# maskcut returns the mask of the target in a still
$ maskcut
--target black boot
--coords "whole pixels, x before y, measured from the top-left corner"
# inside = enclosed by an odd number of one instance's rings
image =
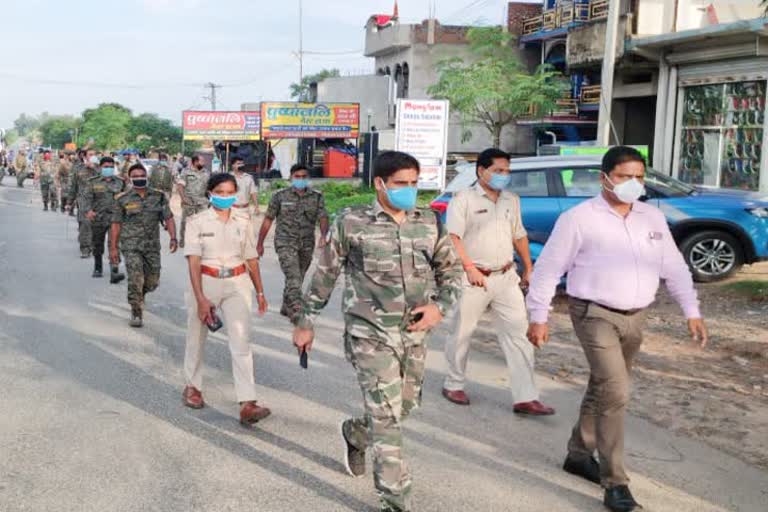
[[[125,275],[119,272],[119,265],[110,265],[110,284],[115,284],[119,283],[125,279]]]
[[[103,266],[102,259],[101,255],[94,255],[94,269],[92,277],[99,278],[103,277]]]
[[[48,211],[49,207],[48,209],[48,203],[46,202],[44,202],[44,211]]]

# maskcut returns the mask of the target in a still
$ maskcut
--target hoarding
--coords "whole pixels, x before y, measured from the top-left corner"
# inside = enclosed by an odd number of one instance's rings
[[[397,106],[397,118],[395,136],[395,150],[406,152],[418,159],[421,165],[418,188],[426,190],[441,190],[445,188],[447,151],[447,142],[449,115],[449,102],[442,100],[411,100],[399,99]]]
[[[265,102],[261,104],[262,132],[263,139],[300,138],[357,138],[359,134],[359,103],[316,103],[274,102]]]
[[[182,124],[184,140],[246,141],[260,140],[261,125],[260,120],[260,112],[256,111],[184,111]]]

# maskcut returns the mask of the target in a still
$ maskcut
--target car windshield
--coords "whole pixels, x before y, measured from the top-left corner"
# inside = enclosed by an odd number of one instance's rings
[[[648,169],[646,173],[645,182],[658,193],[668,197],[681,197],[693,194],[696,190],[694,187],[669,176],[661,173],[654,170]]]

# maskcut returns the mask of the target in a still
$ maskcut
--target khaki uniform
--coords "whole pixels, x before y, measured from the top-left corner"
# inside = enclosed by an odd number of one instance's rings
[[[300,306],[302,284],[313,257],[315,245],[315,234],[316,226],[320,219],[328,217],[322,193],[308,188],[302,193],[292,187],[279,191],[272,196],[266,214],[267,218],[276,220],[274,244],[285,280],[281,314],[294,318]]]
[[[407,330],[413,308],[433,303],[446,315],[458,299],[461,289],[461,266],[450,239],[431,211],[418,209],[408,213],[405,221],[399,225],[376,202],[373,206],[350,208],[341,213],[332,227],[330,241],[321,253],[316,271],[304,299],[304,309],[296,324],[304,328],[311,328],[319,312],[328,302],[339,274],[343,271],[346,276],[342,302],[345,324],[344,343],[346,356],[356,370],[365,408],[365,417],[350,419],[344,433],[348,441],[360,450],[373,448],[374,482],[383,504],[391,510],[411,511],[411,475],[402,453],[402,424],[411,411],[420,405],[427,350],[425,332],[411,332]]]
[[[248,220],[252,220],[252,195],[259,192],[251,175],[244,173],[232,173],[236,180],[238,185],[237,200],[232,211],[235,214]]]
[[[179,241],[179,246],[184,248],[185,240],[185,232],[187,219],[207,209],[210,204],[206,195],[207,184],[209,177],[208,172],[195,170],[191,168],[188,168],[183,170],[177,182],[178,185],[184,188],[188,203],[182,202],[182,214]]]
[[[216,278],[202,274],[202,287],[204,295],[215,305],[222,318],[229,340],[236,397],[238,402],[252,401],[256,399],[253,365],[253,355],[250,343],[250,324],[253,302],[253,285],[247,271],[237,276],[225,278]],[[248,260],[257,258],[256,243],[252,227],[247,221],[234,215],[225,223],[220,221],[215,210],[210,209],[188,218],[187,241],[184,250],[185,256],[201,256],[201,265],[223,269],[232,269],[244,264]],[[184,371],[187,384],[202,390],[202,369],[203,347],[208,335],[208,327],[198,319],[196,298],[190,289],[186,296],[188,319]]]
[[[26,156],[23,152],[18,152],[14,160],[14,167],[16,175],[17,185],[19,187],[23,187],[24,181],[27,177],[28,162]]]
[[[172,218],[168,200],[163,192],[149,188],[143,198],[134,188],[116,196],[116,203],[111,221],[121,225],[119,244],[125,263],[128,283],[127,298],[134,311],[143,309],[145,294],[154,291],[159,284],[161,265],[159,227],[161,222],[165,222]]]
[[[514,241],[526,237],[527,233],[522,223],[519,196],[504,190],[494,204],[479,184],[471,189],[459,192],[450,203],[447,216],[447,231],[461,238],[467,254],[478,268],[494,271],[491,275],[486,277],[486,288],[471,285],[465,275],[463,279],[463,291],[456,319],[456,326],[446,343],[445,354],[448,365],[448,374],[443,387],[451,391],[463,390],[466,382],[466,369],[471,337],[480,319],[489,306],[495,318],[495,330],[506,359],[510,375],[510,386],[514,403],[519,403],[537,400],[540,396],[534,380],[534,347],[527,339],[526,334],[528,323],[523,294],[514,265],[505,272],[497,272],[514,260]]]

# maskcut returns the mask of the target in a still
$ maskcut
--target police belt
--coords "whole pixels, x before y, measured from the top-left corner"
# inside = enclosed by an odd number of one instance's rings
[[[235,208],[248,208],[250,206],[249,204],[241,205],[236,204],[232,206]]]
[[[499,269],[487,269],[476,265],[477,270],[483,275],[487,277],[494,273],[499,273],[504,274],[514,267],[514,262],[509,262]]]
[[[206,275],[216,278],[222,279],[226,278],[235,277],[245,273],[247,270],[245,263],[236,267],[232,268],[218,268],[201,265],[201,272]]]

